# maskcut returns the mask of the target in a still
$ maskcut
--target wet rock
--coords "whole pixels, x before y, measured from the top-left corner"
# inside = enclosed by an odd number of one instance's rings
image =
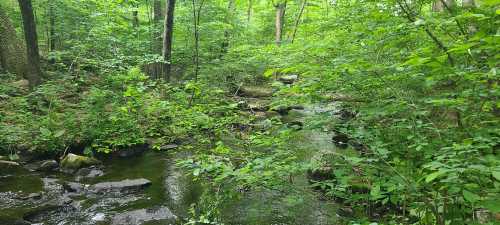
[[[31,199],[38,200],[42,198],[42,195],[39,193],[32,193],[27,196],[21,198],[21,199],[26,200]]]
[[[52,160],[43,160],[45,161],[41,161],[28,164],[24,166],[27,169],[31,171],[55,171],[58,167],[59,166],[57,162],[58,161]]]
[[[332,142],[338,146],[338,147],[343,148],[347,148],[350,138],[347,134],[340,132],[336,131],[332,137]]]
[[[240,96],[247,97],[258,98],[267,97],[271,97],[273,93],[271,88],[259,86],[244,86],[242,87],[241,87],[238,93]]]
[[[96,165],[102,163],[98,160],[93,158],[82,156],[70,153],[61,161],[61,167],[66,170],[73,171],[74,171],[80,168],[88,166]]]
[[[97,222],[102,222],[106,220],[106,215],[103,213],[98,213],[94,215],[91,219],[92,221]]]
[[[84,191],[85,186],[82,184],[74,182],[68,182],[64,184],[63,185],[64,189],[69,192],[80,192]]]
[[[16,162],[3,160],[0,160],[0,167],[5,166],[19,166],[20,164]]]
[[[89,191],[90,190],[97,193],[102,192],[116,191],[117,192],[134,192],[139,191],[151,185],[152,184],[149,180],[142,178],[138,179],[130,180],[129,179],[121,181],[115,182],[104,182],[95,184],[89,187]]]
[[[115,215],[112,219],[111,225],[139,225],[147,223],[156,222],[163,224],[174,224],[177,220],[177,216],[174,215],[168,208],[164,207],[159,208],[145,209],[141,209],[122,213]]]
[[[79,181],[85,178],[93,178],[101,176],[105,175],[103,174],[105,173],[101,170],[95,167],[91,167],[87,168],[83,168],[79,169],[75,174],[76,176],[75,180]]]
[[[178,148],[178,145],[176,144],[168,144],[164,146],[163,145],[161,149],[164,150],[168,150]]]
[[[293,74],[291,75],[284,75],[278,78],[279,81],[285,84],[292,84],[298,80],[298,75]]]
[[[11,225],[32,225],[32,223],[28,221],[21,219],[16,219],[12,220],[8,219],[0,218],[0,224]]]

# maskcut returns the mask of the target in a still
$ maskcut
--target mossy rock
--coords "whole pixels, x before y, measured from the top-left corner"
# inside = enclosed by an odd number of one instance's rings
[[[80,168],[99,164],[102,163],[98,160],[93,158],[82,156],[70,153],[61,161],[61,167],[65,169],[75,170]]]

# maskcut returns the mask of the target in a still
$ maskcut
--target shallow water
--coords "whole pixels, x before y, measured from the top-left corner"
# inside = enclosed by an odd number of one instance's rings
[[[0,222],[24,219],[34,223],[42,223],[46,225],[81,224],[116,224],[117,218],[140,214],[146,217],[153,217],[158,214],[171,212],[181,218],[188,218],[190,206],[198,201],[203,192],[202,184],[193,181],[186,171],[175,164],[177,160],[189,157],[189,151],[180,149],[176,152],[164,152],[148,151],[140,156],[124,158],[116,158],[104,160],[104,176],[82,180],[81,183],[91,185],[99,182],[141,178],[149,179],[153,183],[142,192],[127,194],[120,193],[99,195],[87,193],[69,193],[62,188],[62,183],[74,181],[74,177],[55,172],[49,173],[30,172],[21,168],[1,169],[0,174]],[[338,224],[337,206],[334,202],[322,200],[320,194],[312,190],[304,173],[295,175],[289,189],[279,191],[264,189],[258,189],[246,192],[224,204],[222,210],[222,217],[224,224],[235,225],[239,224],[252,225],[278,224],[297,225],[323,225]],[[305,166],[314,153],[320,151],[334,151],[335,147],[331,142],[330,135],[322,131],[306,129],[299,131],[291,146]],[[327,109],[315,106],[296,112],[297,118],[286,118],[292,120],[299,119],[307,125],[314,116],[323,113],[330,114],[334,107]],[[31,193],[41,193],[41,199],[26,198]],[[172,222],[165,220],[161,222],[150,222],[146,224],[168,224]],[[56,201],[54,208],[46,207],[46,202]],[[71,203],[58,204],[58,201],[66,201]]]

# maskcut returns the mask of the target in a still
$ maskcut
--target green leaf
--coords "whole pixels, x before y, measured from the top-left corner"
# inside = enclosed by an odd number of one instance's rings
[[[440,176],[444,175],[445,173],[446,175],[446,171],[442,170],[435,172],[430,174],[426,176],[425,181],[427,183],[431,182]]]
[[[463,195],[464,199],[472,203],[477,202],[480,198],[481,197],[469,191],[465,190],[463,190]]]
[[[65,132],[65,130],[60,130],[58,131],[54,134],[55,139],[56,138],[61,137]]]
[[[500,171],[493,171],[492,174],[493,177],[499,181],[500,181]]]

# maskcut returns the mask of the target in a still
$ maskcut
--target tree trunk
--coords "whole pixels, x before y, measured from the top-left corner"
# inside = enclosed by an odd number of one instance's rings
[[[163,49],[162,54],[163,52],[164,66],[164,70],[163,70],[165,78],[168,82],[170,80],[171,70],[171,55],[173,35],[174,22],[174,18],[175,0],[167,0],[166,7],[166,12],[164,26],[164,30]]]
[[[275,27],[275,41],[278,46],[281,45],[283,32],[284,18],[286,7],[286,2],[282,3],[278,3],[277,5],[275,5],[276,10]]]
[[[139,21],[138,12],[136,9],[132,11],[133,21],[133,26],[134,28],[138,28],[139,26]]]
[[[41,83],[41,74],[40,63],[39,50],[37,36],[36,26],[31,0],[18,0],[22,17],[26,44],[27,54],[27,72],[26,77],[30,83],[30,87],[35,87]]]
[[[21,40],[17,37],[15,29],[10,19],[0,5],[0,67],[4,70],[13,73],[17,74],[18,76],[25,77],[26,75],[26,61],[25,48]]]
[[[164,18],[162,11],[162,7],[161,0],[154,0],[153,3],[153,21],[154,25],[153,40],[153,53],[156,53],[160,55],[162,54],[162,41],[161,24],[162,18]]]
[[[251,21],[251,19],[253,12],[253,0],[248,0],[247,16],[247,25],[249,25]]]
[[[221,56],[222,58],[222,55],[228,52],[229,45],[230,39],[230,31],[227,29],[225,29],[224,34],[224,39],[221,45],[221,50],[222,48],[221,54],[222,52]],[[232,24],[231,19],[232,21],[232,15],[235,8],[235,0],[229,0],[228,5],[228,13],[225,20],[226,20],[225,22],[229,24]]]
[[[56,48],[55,46],[56,40],[55,27],[55,23],[54,4],[54,0],[50,0],[49,3],[49,47],[49,52],[54,52]],[[49,59],[49,63],[52,64],[56,63],[55,62],[55,60],[53,57]]]
[[[295,22],[294,30],[292,35],[291,42],[292,43],[293,43],[296,35],[296,31],[297,32],[300,21],[302,15],[306,5],[307,5],[307,0],[303,0],[300,11]]]

